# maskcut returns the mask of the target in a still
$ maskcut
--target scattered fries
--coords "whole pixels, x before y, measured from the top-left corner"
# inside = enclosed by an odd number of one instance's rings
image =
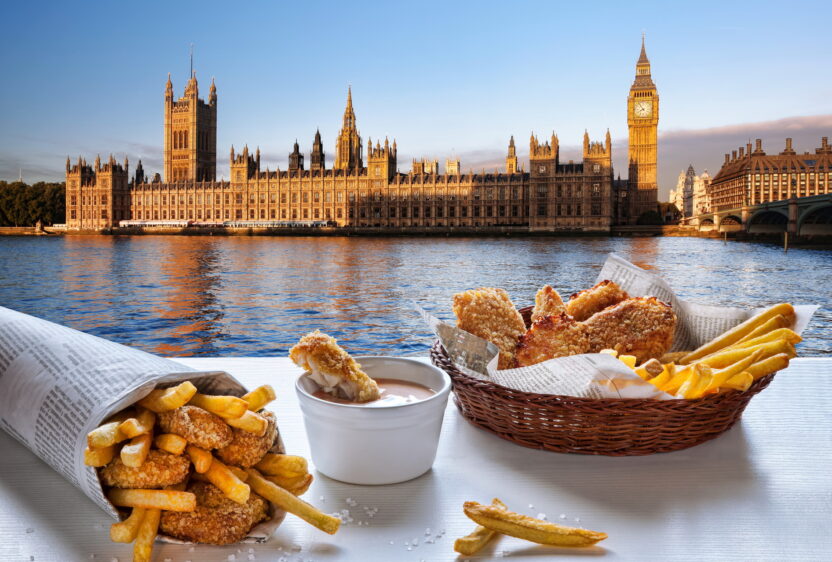
[[[476,502],[469,501],[464,503],[463,508],[466,515],[475,522],[487,529],[507,535],[545,545],[573,547],[584,547],[593,545],[607,538],[607,534],[584,529],[568,527],[522,515],[494,505],[483,505]]]
[[[134,562],[150,562],[152,554],[153,544],[156,538],[160,521],[161,513],[161,509],[148,509],[140,523],[134,545]]]
[[[134,438],[122,448],[120,453],[121,459],[125,466],[137,468],[143,464],[149,453],[152,440],[152,435],[147,433]]]
[[[84,463],[89,466],[96,467],[101,467],[110,463],[114,457],[116,452],[115,444],[110,446],[101,448],[91,448],[87,447],[84,452]]]
[[[209,469],[214,460],[212,454],[204,449],[191,445],[187,445],[186,450],[194,466],[195,472],[202,474],[206,473]]]
[[[262,416],[250,410],[246,410],[242,416],[237,418],[231,419],[224,418],[228,425],[254,434],[258,436],[262,436],[268,427],[268,421]]]
[[[130,417],[117,426],[119,431],[128,438],[133,438],[152,431],[155,421],[155,415],[152,411],[141,408],[136,417]]]
[[[187,446],[187,440],[180,436],[175,434],[161,434],[156,437],[154,441],[155,446],[159,449],[175,455],[181,455],[185,450]]]
[[[217,459],[214,458],[204,475],[208,481],[221,490],[230,499],[240,504],[244,504],[248,501],[251,491],[249,485],[238,478],[227,466]]]
[[[456,539],[454,546],[454,550],[459,553],[468,556],[473,556],[483,548],[490,541],[500,533],[477,524],[473,532],[466,536]],[[492,499],[492,505],[501,509],[507,509],[506,505],[497,498]]]
[[[124,543],[130,543],[135,540],[141,523],[147,510],[144,508],[137,507],[132,509],[131,515],[123,521],[111,525],[110,532],[110,537],[113,542]]]

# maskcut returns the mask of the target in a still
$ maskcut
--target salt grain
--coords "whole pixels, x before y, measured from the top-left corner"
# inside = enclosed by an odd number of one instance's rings
[[[534,509],[534,505],[533,504],[529,504],[528,507],[528,508],[533,510]]]
[[[409,546],[405,549],[408,551],[412,551],[412,547],[410,546]]]
[[[391,539],[389,542],[390,545],[393,545],[394,543],[393,539],[392,541]]]
[[[575,522],[580,522],[580,517],[576,517],[575,520]]]
[[[547,519],[547,515],[544,513],[539,513],[537,516],[538,519],[545,520]]]
[[[425,532],[425,536],[429,536],[431,534],[431,530],[430,528],[426,528]]]
[[[227,558],[228,562],[235,562],[236,560],[236,555],[234,554],[230,554]]]
[[[562,514],[564,513],[560,514],[559,518],[563,520],[567,518],[566,514]]]
[[[419,542],[419,540],[418,538],[414,538],[412,542],[412,543],[414,546],[418,546]]]
[[[248,558],[249,561],[254,561],[256,558],[254,554],[248,554],[247,558]]]

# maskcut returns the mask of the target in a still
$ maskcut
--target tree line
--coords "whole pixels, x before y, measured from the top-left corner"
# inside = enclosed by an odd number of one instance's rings
[[[38,182],[31,185],[18,181],[12,182],[0,181],[0,226],[33,226],[40,220],[44,226],[65,222],[65,183]]]

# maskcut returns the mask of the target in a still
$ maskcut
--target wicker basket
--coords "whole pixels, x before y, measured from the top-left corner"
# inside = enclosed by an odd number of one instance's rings
[[[441,343],[437,341],[430,352],[433,364],[446,371],[452,379],[455,401],[462,415],[472,423],[505,439],[527,447],[559,452],[616,456],[631,456],[674,451],[694,446],[714,438],[731,428],[739,419],[750,399],[772,382],[774,374],[759,378],[746,392],[730,391],[692,400],[596,399],[530,393],[515,390],[465,375],[454,366]],[[531,307],[519,310],[528,324]]]

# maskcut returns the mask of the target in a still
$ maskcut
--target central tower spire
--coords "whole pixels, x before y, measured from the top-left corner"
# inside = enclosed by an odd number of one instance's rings
[[[351,85],[348,89],[348,94],[346,106],[343,119],[343,126],[339,133],[336,143],[336,156],[334,168],[337,170],[357,170],[363,167],[362,150],[362,142],[356,126],[356,120],[352,102]]]

